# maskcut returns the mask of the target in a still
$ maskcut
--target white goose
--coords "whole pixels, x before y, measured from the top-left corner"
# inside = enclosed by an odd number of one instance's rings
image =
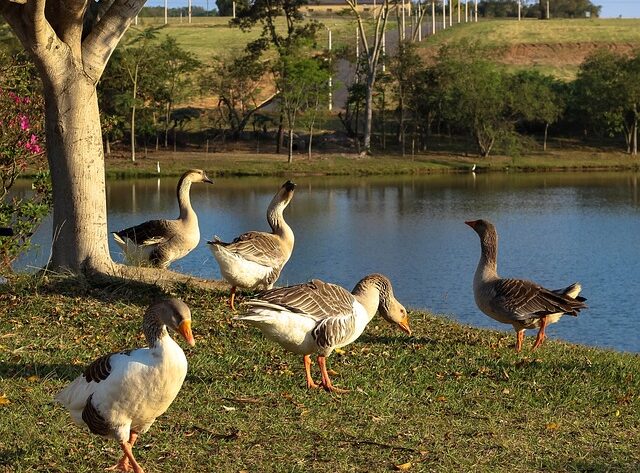
[[[350,344],[360,336],[377,311],[388,321],[396,324],[407,334],[411,334],[407,312],[403,305],[395,299],[391,283],[388,278],[380,274],[370,274],[359,281],[351,293],[339,286],[318,280],[314,280],[303,284],[269,290],[242,304],[247,309],[247,313],[234,318],[258,327],[267,338],[277,342],[287,350],[303,356],[307,388],[318,388],[310,373],[311,362],[310,355],[316,353],[322,377],[321,386],[328,391],[346,392],[332,385],[326,366],[326,358],[334,349]]]
[[[112,233],[117,244],[122,248],[128,263],[140,265],[149,265],[153,267],[167,268],[172,262],[185,256],[196,247],[200,240],[200,234],[197,216],[191,205],[190,198],[190,188],[192,183],[213,183],[203,170],[191,169],[183,174],[178,182],[177,193],[180,215],[176,220],[152,220]]]
[[[578,296],[582,286],[577,282],[563,289],[548,290],[531,281],[520,279],[505,279],[498,276],[497,269],[498,236],[494,225],[486,220],[465,221],[479,235],[481,242],[481,255],[473,281],[474,298],[479,309],[487,315],[500,322],[511,324],[517,335],[515,350],[520,353],[524,341],[525,329],[540,328],[533,349],[539,348],[545,338],[545,327],[549,324],[557,322],[565,313],[576,317],[580,310],[587,307],[584,303],[586,299]]]
[[[272,200],[267,210],[267,220],[273,233],[254,231],[244,233],[237,237],[230,243],[221,242],[217,237],[207,243],[218,263],[223,277],[232,286],[229,303],[231,308],[235,310],[234,300],[237,287],[249,289],[268,289],[272,288],[290,257],[294,246],[294,233],[283,217],[283,212],[293,197],[295,186],[293,182],[287,181],[281,187]]]
[[[145,433],[159,415],[165,412],[180,390],[187,372],[187,360],[180,346],[168,335],[167,326],[182,335],[189,345],[193,346],[195,342],[191,330],[191,315],[188,306],[179,299],[169,299],[151,305],[144,314],[143,329],[149,347],[109,354],[97,359],[86,368],[84,372],[58,394],[55,399],[68,409],[74,422],[89,429],[92,433],[113,438],[119,442],[124,454],[114,469],[144,473],[142,469],[133,456],[132,448],[139,434]]]

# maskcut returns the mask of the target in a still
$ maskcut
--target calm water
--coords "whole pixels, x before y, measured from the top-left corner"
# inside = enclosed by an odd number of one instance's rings
[[[640,292],[640,197],[638,173],[551,173],[543,174],[492,174],[370,178],[298,178],[296,194],[285,214],[297,237],[292,258],[283,271],[278,285],[298,283],[315,277],[351,288],[363,275],[382,271],[392,279],[397,297],[407,306],[451,315],[463,323],[512,331],[510,327],[496,323],[478,311],[474,304],[471,285],[480,250],[478,237],[463,221],[484,217],[495,222],[500,236],[499,271],[504,276],[527,277],[553,289],[580,280],[590,308],[577,318],[566,317],[549,329],[550,337],[640,353],[640,319],[636,302]],[[202,244],[171,268],[207,278],[220,278],[219,268],[204,242],[216,234],[226,241],[247,230],[268,230],[264,212],[272,196],[285,179],[217,179],[214,185],[196,184],[191,189],[192,202],[200,220]],[[152,218],[175,218],[178,212],[175,191],[176,178],[108,182],[109,230],[118,230]],[[45,263],[51,230],[49,221],[34,236],[41,247],[19,262],[20,268]],[[122,260],[118,247],[110,240],[113,258]]]

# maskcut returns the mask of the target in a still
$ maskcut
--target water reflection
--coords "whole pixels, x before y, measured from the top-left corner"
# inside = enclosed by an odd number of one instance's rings
[[[377,271],[387,274],[395,284],[398,298],[407,305],[449,314],[472,325],[505,329],[476,310],[470,284],[480,252],[477,237],[462,221],[485,217],[495,222],[500,235],[499,269],[503,276],[528,277],[550,287],[562,287],[579,279],[590,307],[577,319],[567,317],[550,329],[550,336],[590,344],[640,352],[638,336],[640,318],[636,315],[635,298],[640,292],[640,250],[636,241],[640,231],[640,203],[637,173],[480,173],[459,175],[370,177],[296,178],[297,192],[285,215],[297,236],[292,259],[283,271],[279,284],[295,283],[316,277],[351,287],[366,273]],[[264,210],[284,178],[247,178],[239,179],[216,179],[213,186],[192,186],[192,202],[200,220],[203,243],[188,256],[171,266],[175,269],[208,278],[220,278],[218,268],[204,241],[218,234],[224,241],[248,230],[268,230]],[[107,196],[109,230],[119,230],[151,218],[177,218],[178,212],[175,189],[177,177],[129,181],[108,181]],[[35,237],[43,246],[19,262],[22,266],[44,263],[51,230],[46,224]],[[117,246],[110,240],[110,247],[115,259],[121,260]]]

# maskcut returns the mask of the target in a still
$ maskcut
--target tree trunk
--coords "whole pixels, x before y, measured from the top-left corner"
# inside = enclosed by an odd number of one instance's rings
[[[375,78],[368,76],[367,79],[367,83],[365,101],[365,115],[364,120],[363,143],[363,152],[369,154],[371,149],[371,140],[373,116],[373,95]]]
[[[107,243],[107,220],[104,161],[96,87],[81,74],[68,71],[62,84],[56,86],[44,80],[47,151],[53,189],[53,230],[51,267],[64,268],[75,272],[86,271],[107,271],[113,266]]]
[[[548,130],[549,124],[547,121],[545,124],[544,136],[543,145],[543,151],[545,151],[547,150],[547,146]]]
[[[288,135],[289,135],[288,154],[288,163],[292,163],[293,157],[293,139],[294,135],[293,131],[293,127],[290,127]]]
[[[131,129],[131,161],[135,163],[135,125],[136,103],[137,88],[138,68],[138,64],[136,63],[134,75],[133,86],[133,95],[131,115],[131,123],[130,127]]]
[[[632,143],[633,141],[632,150],[632,155],[636,156],[638,153],[638,117],[636,116],[634,121],[633,128]]]

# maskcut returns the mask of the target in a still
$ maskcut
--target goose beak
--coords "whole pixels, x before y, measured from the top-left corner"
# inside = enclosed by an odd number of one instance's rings
[[[405,316],[402,320],[397,323],[398,327],[404,332],[408,335],[411,336],[412,332],[409,326],[409,321],[408,316]]]
[[[476,220],[474,221],[465,221],[464,223],[469,226],[473,229],[475,229],[475,225],[476,225],[478,221]]]
[[[192,333],[191,326],[191,320],[183,320],[178,327],[178,334],[179,332],[190,346],[195,346],[195,341]]]
[[[202,182],[206,183],[213,184],[213,180],[209,178],[206,174],[203,174],[203,177]]]

